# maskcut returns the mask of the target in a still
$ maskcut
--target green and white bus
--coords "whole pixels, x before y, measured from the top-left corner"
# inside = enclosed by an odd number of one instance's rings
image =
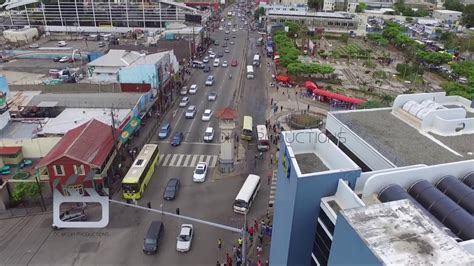
[[[253,118],[250,116],[244,116],[243,119],[243,124],[241,134],[241,139],[250,141],[251,139],[252,141],[253,129]]]

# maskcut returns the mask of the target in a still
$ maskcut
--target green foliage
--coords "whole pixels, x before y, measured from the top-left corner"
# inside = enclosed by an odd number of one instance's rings
[[[324,2],[324,0],[308,0],[308,4],[309,8],[312,8],[317,10],[321,10],[323,6]]]
[[[369,50],[362,49],[359,45],[351,43],[351,44],[344,46],[339,47],[331,52],[331,55],[336,58],[349,58],[347,57],[354,58],[359,58],[364,59],[369,58],[370,54]]]
[[[379,71],[375,71],[373,74],[373,77],[376,79],[387,79],[388,75],[386,74],[387,73],[381,70],[377,70]]]
[[[332,66],[319,64],[312,64],[296,63],[292,63],[288,65],[288,72],[293,75],[304,74],[320,74],[324,75],[329,74],[335,71],[335,70]]]
[[[299,33],[302,28],[301,26],[302,26],[301,24],[291,21],[287,21],[283,24],[288,27],[289,27],[289,32],[294,33]]]
[[[345,33],[341,34],[341,35],[339,39],[341,42],[347,44],[349,39],[349,34]]]
[[[39,197],[40,193],[40,188],[39,188],[37,183],[27,182],[21,182],[23,183],[19,183],[15,186],[15,190],[11,193],[11,197],[12,201],[16,203],[20,202],[26,198],[24,197],[27,197],[31,199],[36,199]]]
[[[404,16],[411,17],[424,17],[429,15],[429,13],[427,10],[420,8],[416,10],[416,11],[409,7],[406,7],[403,2],[399,2],[394,5],[396,11]]]
[[[363,13],[368,7],[369,6],[365,3],[362,2],[358,4],[355,11],[357,13]]]
[[[451,10],[458,11],[462,12],[464,10],[464,6],[461,2],[460,0],[445,0],[444,4],[443,5],[447,10]]]
[[[468,85],[465,85],[454,82],[449,82],[442,85],[443,89],[447,92],[448,95],[456,95],[461,96],[469,100],[474,98],[474,84],[472,83]]]
[[[359,109],[366,109],[379,108],[383,106],[383,104],[379,101],[374,100],[370,100],[358,106]]]
[[[462,76],[468,78],[469,82],[473,84],[474,84],[474,61],[465,61],[465,62],[453,64],[451,67],[454,73],[460,76]]]
[[[376,67],[376,65],[374,61],[370,60],[367,60],[362,64],[366,67],[372,69]]]
[[[467,27],[468,28],[474,27],[474,4],[470,4],[465,6],[463,12],[461,19],[461,23]]]
[[[423,51],[419,50],[416,54],[417,57],[422,60],[429,64],[441,65],[449,62],[452,60],[453,56],[447,53],[439,52],[433,52]]]
[[[373,42],[381,46],[387,46],[389,42],[382,34],[378,33],[368,33],[367,36],[368,39]]]
[[[404,76],[412,74],[417,74],[422,75],[424,71],[423,70],[422,68],[417,65],[402,64],[398,64],[397,63],[396,70],[400,75],[404,75]]]
[[[260,7],[255,11],[254,16],[257,19],[262,16],[265,15],[265,9],[264,7]]]
[[[280,65],[284,66],[285,67],[292,63],[297,63],[298,61],[298,56],[300,55],[300,51],[296,48],[291,40],[286,34],[285,32],[277,32],[276,34],[275,32],[273,39],[278,49],[278,52],[280,56]]]

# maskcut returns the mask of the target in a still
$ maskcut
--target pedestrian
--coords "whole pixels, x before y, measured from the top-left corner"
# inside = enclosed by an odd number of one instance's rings
[[[258,258],[259,257],[260,257],[262,252],[262,248],[259,244],[256,248]]]
[[[228,253],[226,253],[226,256],[227,266],[231,266],[233,261],[231,255],[230,257]]]
[[[273,134],[271,134],[270,137],[271,142],[273,142]]]
[[[267,177],[267,184],[270,185],[271,183],[272,174],[270,172]]]
[[[238,240],[237,243],[238,241],[238,245],[241,249],[242,247],[243,241],[241,237],[240,236]]]
[[[280,106],[281,112],[283,110],[283,106]]]
[[[250,235],[249,238],[249,242],[252,243],[253,243],[253,235]]]
[[[276,133],[276,125],[274,123],[273,128],[274,133]]]
[[[151,202],[148,202],[147,205],[148,208],[151,209]]]
[[[278,93],[279,87],[279,86],[276,86],[276,90]]]
[[[270,164],[273,164],[273,154],[270,154]]]
[[[266,259],[265,266],[269,266],[269,261],[267,260]]]
[[[237,248],[234,244],[232,250],[234,255],[237,255]]]
[[[217,260],[216,266],[221,266],[221,263]]]
[[[176,208],[176,215],[180,215],[180,209],[178,208]]]
[[[259,238],[260,244],[261,246],[263,244],[263,240],[264,236],[263,231],[260,231],[258,238]]]
[[[218,244],[218,248],[221,249],[222,247],[222,240],[219,238],[217,242]]]
[[[310,107],[309,103],[307,106],[307,111],[309,111]]]
[[[258,229],[259,225],[257,221],[258,220],[254,220],[254,228],[255,232],[258,232]]]
[[[262,266],[262,263],[260,259],[259,259],[257,263],[257,266]]]
[[[273,98],[271,98],[271,105],[273,105]]]
[[[254,232],[254,227],[253,226],[249,228],[248,232],[250,236],[253,236]]]

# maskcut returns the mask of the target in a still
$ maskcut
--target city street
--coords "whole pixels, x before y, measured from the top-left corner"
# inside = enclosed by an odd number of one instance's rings
[[[196,95],[190,95],[189,105],[197,106],[197,115],[192,119],[184,118],[186,109],[175,104],[164,119],[165,122],[170,122],[172,129],[167,139],[159,141],[157,134],[152,142],[159,144],[160,156],[155,172],[145,191],[143,198],[137,203],[145,207],[150,201],[152,208],[174,213],[178,207],[182,215],[239,228],[243,228],[244,216],[234,212],[232,208],[233,202],[245,179],[249,173],[259,174],[262,178],[261,188],[247,216],[248,225],[264,216],[267,212],[270,187],[266,183],[266,174],[271,169],[260,160],[258,166],[254,162],[256,146],[254,141],[244,144],[247,149],[246,162],[235,167],[247,169],[244,174],[217,178],[218,157],[220,149],[219,123],[216,112],[226,107],[234,107],[234,94],[241,83],[240,101],[238,108],[240,119],[245,115],[253,116],[255,125],[264,124],[267,99],[267,91],[265,81],[266,69],[263,64],[261,68],[255,68],[255,79],[246,79],[245,64],[251,64],[253,56],[257,52],[256,41],[259,36],[254,32],[248,33],[242,21],[234,15],[232,24],[237,24],[236,31],[226,34],[224,30],[217,30],[211,33],[211,38],[219,40],[219,46],[211,45],[213,51],[224,55],[219,61],[228,61],[229,67],[212,67],[213,58],[206,64],[211,66],[211,73],[204,73],[202,69],[194,69],[187,86],[195,84],[199,87]],[[0,234],[8,237],[0,240],[0,257],[4,263],[11,264],[120,264],[130,265],[147,264],[169,265],[184,264],[215,264],[217,260],[224,263],[225,253],[232,254],[232,246],[236,244],[239,234],[206,225],[193,223],[195,232],[190,253],[180,253],[176,251],[176,238],[181,224],[188,221],[111,203],[109,225],[104,229],[64,229],[56,232],[51,229],[51,214],[0,221]],[[143,239],[152,220],[163,220],[165,230],[156,255],[145,255],[142,251]],[[169,178],[179,178],[181,186],[176,199],[167,202],[163,198],[164,188]],[[202,160],[210,166],[205,183],[193,183],[192,176],[195,165]],[[210,125],[216,132],[213,142],[206,144],[203,140],[204,131]],[[172,147],[170,142],[175,132],[183,132],[184,140],[179,147]],[[212,109],[214,114],[210,121],[202,122],[201,117],[205,109]],[[204,86],[208,75],[216,77],[213,86]],[[207,101],[208,94],[215,90],[218,94],[216,101]],[[15,234],[6,232],[21,230],[25,226],[30,231]],[[223,42],[228,42],[229,53],[224,53]],[[115,200],[125,201],[120,193],[113,196]],[[217,241],[220,237],[223,242],[222,248],[218,250]],[[238,61],[237,68],[230,65],[233,59]],[[236,133],[240,134],[241,123],[237,124]],[[229,37],[228,41],[224,40],[225,36]]]

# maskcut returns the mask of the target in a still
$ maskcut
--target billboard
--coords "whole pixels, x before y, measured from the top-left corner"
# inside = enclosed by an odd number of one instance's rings
[[[189,14],[185,14],[185,21],[188,22],[196,23],[201,24],[201,19],[202,19],[201,15]]]

